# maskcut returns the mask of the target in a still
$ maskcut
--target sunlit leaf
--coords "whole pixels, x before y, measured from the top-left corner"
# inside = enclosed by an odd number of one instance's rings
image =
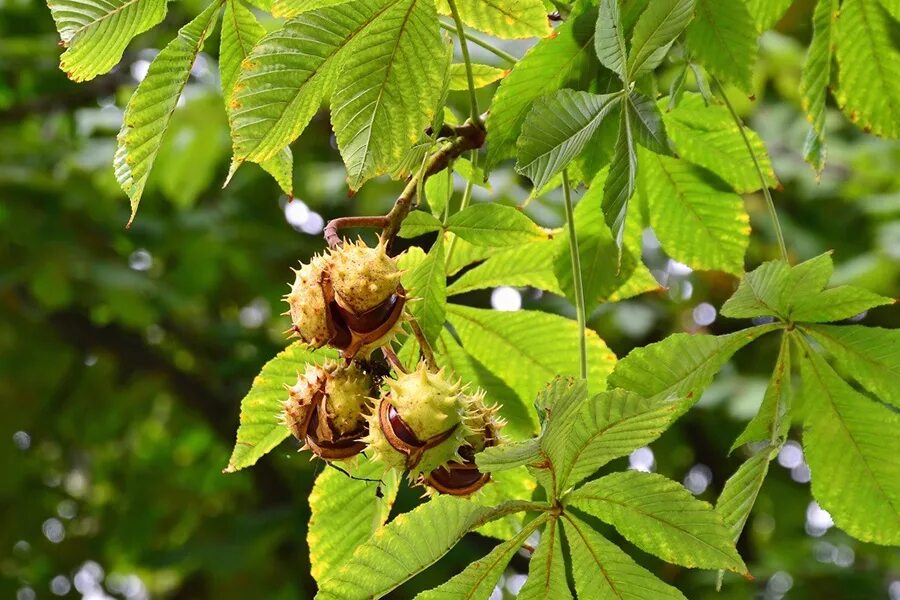
[[[694,7],[694,0],[659,0],[649,3],[647,8],[641,15],[634,27],[627,63],[628,79],[633,80],[654,69],[662,62],[675,39],[680,35],[692,18]]]
[[[571,600],[572,596],[566,577],[566,566],[562,546],[561,524],[558,518],[552,517],[548,521],[542,533],[539,545],[529,562],[528,578],[517,596],[518,600]]]
[[[783,334],[779,353],[767,388],[762,402],[756,414],[744,430],[735,440],[732,445],[732,450],[746,443],[770,440],[773,445],[780,439],[784,439],[791,424],[791,400],[792,396],[791,381],[791,366],[789,336]]]
[[[694,19],[687,28],[686,35],[687,44],[694,58],[704,66],[715,76],[725,82],[733,83],[748,93],[752,86],[751,78],[757,50],[757,33],[755,24],[745,2],[738,2],[714,0],[697,0]]]
[[[467,25],[496,37],[510,39],[541,37],[550,33],[547,11],[542,0],[456,0],[456,4],[461,20]],[[437,0],[436,4],[439,12],[446,15],[450,14],[448,3],[444,0]]]
[[[475,204],[451,215],[447,222],[447,229],[472,244],[487,246],[513,246],[548,239],[548,234],[523,213],[513,207],[490,203],[491,204]]]
[[[430,343],[434,344],[444,324],[446,312],[446,285],[445,258],[443,238],[439,237],[422,262],[403,276],[402,281],[410,302],[407,306],[409,311],[416,319],[423,332]]]
[[[814,147],[824,148],[825,136],[826,96],[831,77],[831,67],[835,38],[835,24],[839,9],[838,0],[818,0],[813,15],[813,35],[803,67],[800,88],[803,108],[812,126],[810,136],[815,139]],[[824,153],[808,153],[804,157],[820,173],[824,165]]]

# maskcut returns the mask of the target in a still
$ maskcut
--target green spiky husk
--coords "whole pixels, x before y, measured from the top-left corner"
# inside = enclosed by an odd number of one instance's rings
[[[332,335],[326,313],[327,304],[321,283],[323,274],[328,266],[328,262],[324,256],[314,256],[309,264],[302,265],[300,269],[295,271],[296,276],[290,291],[283,299],[289,304],[289,313],[294,330],[301,338],[313,347],[319,347],[328,342]]]
[[[361,314],[381,304],[397,291],[401,275],[395,259],[388,256],[382,243],[372,249],[360,241],[354,244],[348,243],[337,249],[333,250],[329,257],[329,271],[337,302],[347,309],[357,314]]]

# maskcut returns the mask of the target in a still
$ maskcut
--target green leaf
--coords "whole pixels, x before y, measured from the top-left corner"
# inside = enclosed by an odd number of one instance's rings
[[[359,0],[303,14],[263,38],[243,63],[229,106],[229,115],[235,162],[247,161],[262,162],[271,158],[300,135],[332,90],[344,57],[353,52],[361,36],[392,7],[397,4],[397,0],[373,2]]]
[[[830,322],[850,318],[872,308],[879,306],[894,304],[894,299],[881,296],[862,288],[846,285],[825,290],[815,295],[803,296],[797,299],[789,316],[791,320],[798,322]]]
[[[339,149],[348,171],[347,181],[351,190],[356,190],[368,179],[388,172],[403,158],[404,152],[418,140],[423,130],[434,118],[445,80],[449,56],[439,31],[432,0],[398,0],[359,37],[359,45],[345,57],[332,99],[332,121]]]
[[[781,18],[793,2],[793,0],[746,0],[747,7],[759,32],[763,32],[776,24]],[[826,3],[832,0],[824,0]]]
[[[626,96],[625,108],[629,115],[635,139],[641,145],[657,154],[673,155],[666,132],[661,113],[653,100],[637,92],[632,91]]]
[[[240,423],[237,433],[237,441],[225,472],[230,473],[255,464],[260,458],[273,449],[290,435],[288,429],[281,421],[282,405],[286,397],[285,385],[293,385],[296,381],[298,372],[304,372],[308,364],[321,364],[327,360],[337,358],[337,353],[331,350],[322,349],[312,353],[303,342],[295,342],[282,351],[266,364],[254,380],[248,393],[241,401]]]
[[[281,189],[288,197],[289,202],[293,200],[293,155],[289,147],[287,146],[274,156],[260,163],[260,167],[272,176]]]
[[[530,178],[536,189],[540,190],[558,173],[583,150],[603,120],[621,99],[621,94],[607,94],[599,95],[565,89],[538,100],[525,120],[517,145],[518,155],[516,170]]]
[[[800,84],[801,102],[805,113],[812,126],[810,137],[815,139],[815,146],[824,147],[825,137],[826,95],[831,76],[831,67],[833,50],[835,43],[835,24],[839,10],[838,0],[818,0],[813,15],[813,36],[804,62]],[[824,153],[822,159],[811,163],[819,173],[824,166]],[[819,157],[815,154],[809,153],[803,157],[810,161],[810,157]]]
[[[611,474],[586,484],[569,495],[568,503],[615,526],[621,535],[643,550],[673,563],[689,567],[730,570],[739,573],[747,573],[747,569],[737,552],[728,530],[711,505],[696,498],[681,485],[658,474],[628,471]]]
[[[402,278],[402,282],[409,298],[408,310],[418,322],[425,336],[433,346],[443,327],[446,315],[446,286],[445,257],[442,236],[438,238],[424,260]]]
[[[821,325],[802,326],[802,330],[812,336],[826,350],[835,357],[840,365],[848,371],[853,378],[884,402],[900,407],[900,361],[900,330],[893,330],[855,325],[837,326]]]
[[[723,81],[733,83],[746,93],[752,90],[752,70],[756,59],[757,45],[757,36],[756,27],[745,3],[741,1],[697,0],[694,19],[688,27],[686,33],[687,44],[693,56],[716,77]]]
[[[886,545],[900,545],[900,436],[895,434],[900,428],[900,415],[860,394],[845,382],[814,351],[801,358],[802,394],[807,411],[803,440],[805,453],[812,475],[812,492],[819,504],[830,513],[835,523],[849,534],[861,540]]]
[[[164,19],[167,9],[167,0],[157,0],[48,0],[48,5],[60,36],[62,46],[66,48],[60,59],[60,67],[72,81],[86,81],[107,72],[119,62],[126,47],[135,36],[152,28]]]
[[[694,0],[658,0],[649,3],[647,9],[643,12],[635,25],[631,40],[631,46],[627,62],[628,80],[634,81],[644,74],[652,71],[663,61],[672,44],[693,18]]]
[[[864,129],[880,136],[891,138],[900,137],[900,54],[891,31],[896,25],[877,0],[845,0],[841,5],[839,17],[836,22],[835,42],[836,46],[835,55],[839,70],[838,82],[835,97],[842,111],[855,123]]]
[[[469,564],[463,571],[438,587],[417,595],[415,600],[454,600],[480,598],[488,598],[491,594],[507,565],[531,533],[538,527],[547,521],[548,517],[546,513],[530,522],[516,537],[495,547],[490,553],[481,559]]]
[[[743,276],[736,291],[723,305],[721,309],[721,314],[727,317],[736,318],[751,318],[761,316],[770,316],[786,320],[787,309],[782,302],[782,298],[791,270],[787,263],[780,260],[766,262]]]
[[[437,231],[441,230],[443,226],[441,222],[431,214],[420,210],[416,210],[409,213],[402,223],[399,233],[400,237],[407,238],[412,238]]]
[[[685,93],[676,108],[665,113],[663,117],[668,135],[674,143],[680,157],[692,163],[710,170],[734,188],[738,193],[748,193],[760,190],[760,180],[741,135],[740,130],[725,107],[718,105],[707,105],[700,94]],[[765,146],[757,134],[747,126],[744,131],[759,162],[769,187],[777,187],[778,182]]]
[[[317,477],[309,498],[311,514],[307,538],[310,551],[311,573],[316,580],[321,582],[349,558],[355,550],[386,522],[399,487],[399,475],[394,470],[385,470],[384,465],[357,457],[353,463],[343,462],[341,468],[351,475],[329,466]]]
[[[578,372],[579,356],[577,346],[578,328],[576,322],[553,314],[523,310],[512,312],[504,312],[473,308],[450,304],[448,308],[448,318],[458,334],[466,351],[502,379],[523,398],[534,398],[546,382],[558,376],[575,376]],[[606,378],[615,362],[615,356],[594,331],[588,330],[589,389],[593,392],[604,390]]]
[[[742,198],[724,186],[721,180],[682,160],[643,152],[641,156],[643,166],[641,174],[641,192],[645,194],[652,228],[669,256],[696,269],[722,271],[735,274],[743,273],[743,260],[750,236],[749,216],[745,210]]]
[[[363,600],[384,595],[435,562],[454,546],[470,529],[514,511],[509,506],[503,506],[491,509],[467,500],[448,496],[438,496],[409,512],[400,515],[372,535],[370,539],[356,550],[350,559],[321,584],[317,599],[322,600]]]
[[[568,512],[564,517],[564,529],[569,546],[577,598],[586,599],[595,598],[623,600],[686,600],[680,591],[664,583],[651,573],[638,565],[618,547],[604,538],[587,524]]]
[[[474,84],[476,88],[481,88],[496,82],[505,77],[508,71],[503,69],[484,64],[474,63],[472,67]],[[450,65],[450,76],[449,89],[453,91],[464,91],[468,89],[468,80],[464,63],[455,63]]]
[[[438,172],[428,178],[425,183],[425,197],[432,215],[438,219],[442,218],[448,205],[453,192],[453,175],[452,170],[448,168]]]
[[[486,124],[487,136],[486,140],[487,154],[485,168],[488,171],[501,160],[514,154],[516,142],[520,134],[521,128],[535,100],[540,97],[565,87],[570,87],[579,80],[592,63],[594,28],[596,12],[589,12],[572,15],[549,36],[539,41],[518,61],[507,77],[503,79],[494,95]]]
[[[767,474],[770,461],[778,454],[778,447],[769,446],[765,448],[743,463],[734,474],[728,479],[716,504],[716,509],[729,532],[733,541],[737,542],[756,501],[758,495]],[[723,571],[719,572],[720,584]]]
[[[565,426],[568,430],[561,453],[548,453],[553,460],[559,482],[559,492],[575,485],[613,459],[627,455],[639,447],[645,446],[656,439],[681,415],[687,404],[663,403],[643,398],[632,392],[616,389],[601,394],[584,403],[581,408]]]
[[[770,440],[773,445],[780,439],[784,439],[790,427],[791,421],[791,367],[789,337],[783,334],[779,353],[775,366],[759,410],[744,430],[732,444],[731,451],[743,444],[765,440]]]
[[[457,237],[454,252],[447,262],[447,274],[450,276],[457,274],[460,270],[474,263],[481,262],[492,256],[504,251],[504,248],[474,245],[461,238]]]
[[[279,18],[292,18],[309,11],[348,3],[350,0],[273,0],[271,7],[272,15]]]
[[[476,456],[476,461],[480,471],[493,473],[512,469],[537,462],[540,458],[540,438],[532,438],[523,441],[507,443],[487,448]]]
[[[627,53],[623,27],[619,9],[618,0],[600,0],[596,29],[596,34],[594,38],[596,54],[602,64],[618,75],[623,82],[628,81],[626,70]]]
[[[158,54],[151,64],[146,76],[139,85],[129,101],[124,114],[123,124],[118,136],[118,145],[115,155],[114,164],[117,181],[130,198],[131,212],[129,223],[134,219],[145,185],[172,115],[189,76],[194,61],[215,22],[222,2],[214,2],[193,20],[179,30],[177,37]]]
[[[525,501],[531,501],[537,486],[536,482],[529,474],[525,466],[492,474],[489,483],[469,498],[483,506],[492,507],[514,500]],[[474,531],[484,536],[490,537],[504,541],[509,540],[516,536],[523,528],[524,523],[530,520],[525,512],[517,512],[509,514],[480,526]]]
[[[541,535],[539,544],[529,563],[528,578],[517,596],[517,600],[571,600],[572,596],[567,580],[565,560],[563,555],[562,544],[561,526],[557,517],[551,517]]]
[[[645,397],[662,401],[675,399],[686,398],[696,402],[719,370],[737,350],[766,333],[776,330],[778,325],[770,324],[747,329],[730,334],[718,336],[699,334],[694,335],[682,333],[674,334],[659,342],[635,349],[617,363],[614,372],[609,378],[609,385],[635,392]]]
[[[547,10],[541,0],[456,0],[456,4],[461,20],[467,25],[496,37],[506,39],[517,39],[547,36],[551,31],[547,15]],[[446,15],[450,14],[448,3],[444,0],[437,0],[436,4],[439,12]]]
[[[436,357],[440,367],[447,367],[463,381],[485,391],[488,404],[499,404],[500,408],[499,415],[508,422],[503,431],[504,436],[516,440],[529,439],[538,431],[538,423],[533,409],[525,404],[516,392],[505,383],[498,376],[469,354],[459,344],[448,331],[444,329],[439,337],[436,349],[437,353]],[[506,444],[497,447],[503,448]]]
[[[472,205],[451,215],[447,222],[447,229],[470,243],[477,245],[503,247],[548,239],[548,234],[522,212],[514,207],[490,203]]]
[[[602,207],[606,222],[609,226],[618,247],[623,247],[625,224],[629,201],[634,192],[637,167],[637,156],[632,135],[632,128],[630,111],[622,110],[620,118],[619,129],[613,156],[608,175],[604,183]]]
[[[554,255],[558,252],[556,240],[543,240],[538,242],[531,242],[503,250],[489,257],[481,264],[466,272],[449,286],[447,290],[448,295],[460,294],[475,290],[504,285],[513,286],[529,286],[554,293],[563,294],[553,270]]]

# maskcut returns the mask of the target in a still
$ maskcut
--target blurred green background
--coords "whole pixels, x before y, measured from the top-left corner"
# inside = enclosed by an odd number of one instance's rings
[[[73,84],[56,68],[60,51],[48,8],[36,0],[0,0],[0,466],[0,598],[311,598],[314,592],[306,550],[307,495],[321,463],[310,462],[289,442],[250,470],[223,476],[237,424],[240,400],[260,366],[286,344],[280,301],[293,264],[322,248],[322,222],[339,215],[384,213],[400,184],[378,180],[350,201],[326,114],[320,114],[294,146],[296,199],[289,204],[272,181],[252,164],[242,168],[227,189],[221,189],[231,152],[216,72],[217,35],[207,43],[174,119],[134,226],[127,231],[128,201],[115,183],[111,162],[123,106],[154,55],[201,6],[196,0],[171,4],[164,25],[136,39],[115,71],[86,84]],[[799,70],[808,36],[811,2],[798,1],[774,31],[762,36],[755,102],[735,96],[745,117],[765,139],[783,187],[774,194],[791,248],[798,260],[834,248],[838,279],[896,297],[900,288],[900,144],[866,136],[833,110],[829,117],[829,164],[818,183],[800,154],[806,129],[797,100]],[[715,573],[667,566],[631,548],[636,557],[691,598],[900,598],[900,556],[896,550],[857,542],[835,528],[810,497],[809,476],[799,444],[788,444],[773,467],[739,547],[756,580],[727,577],[723,592],[714,592]],[[612,467],[657,469],[711,502],[745,455],[726,451],[759,402],[776,352],[774,337],[746,349],[727,367],[701,403],[658,442]],[[589,322],[619,355],[676,331],[728,332],[745,324],[717,317],[716,310],[736,286],[733,277],[692,271],[667,259],[647,233],[644,258],[669,290],[598,309]],[[538,308],[573,315],[565,300],[529,289],[506,289],[458,297],[454,300],[481,306]],[[401,588],[393,597],[404,598],[445,580],[493,544],[473,534],[433,569]],[[776,255],[761,198],[748,196],[755,234],[747,258],[748,268]],[[526,197],[529,185],[507,165],[491,176],[494,196],[517,203]],[[528,206],[533,217],[547,226],[562,223],[560,200],[552,194]],[[522,582],[526,559],[518,556],[494,597],[512,597]],[[897,328],[900,316],[889,306],[859,317],[867,324]],[[465,94],[450,97],[459,114],[465,112]],[[399,504],[410,507],[419,492],[407,492]],[[508,44],[506,49],[521,54],[524,45]],[[476,61],[491,61],[476,49]]]

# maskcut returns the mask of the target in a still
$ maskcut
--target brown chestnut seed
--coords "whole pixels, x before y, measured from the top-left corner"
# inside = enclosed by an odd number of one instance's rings
[[[449,429],[424,441],[419,440],[390,403],[386,400],[382,400],[379,407],[379,417],[381,428],[389,444],[400,453],[407,455],[406,465],[409,470],[415,468],[426,451],[443,443],[453,434],[457,426],[455,425]]]
[[[458,496],[467,496],[479,490],[490,481],[490,475],[481,473],[473,462],[462,464],[451,464],[445,467],[440,467],[434,470],[425,478],[426,484],[433,488],[440,493]]]
[[[326,460],[339,460],[351,457],[363,451],[367,445],[359,439],[365,436],[368,429],[364,423],[358,430],[331,440],[321,440],[319,435],[314,428],[309,428],[305,440],[311,451],[316,455]],[[318,423],[318,409],[314,409],[310,421]]]

